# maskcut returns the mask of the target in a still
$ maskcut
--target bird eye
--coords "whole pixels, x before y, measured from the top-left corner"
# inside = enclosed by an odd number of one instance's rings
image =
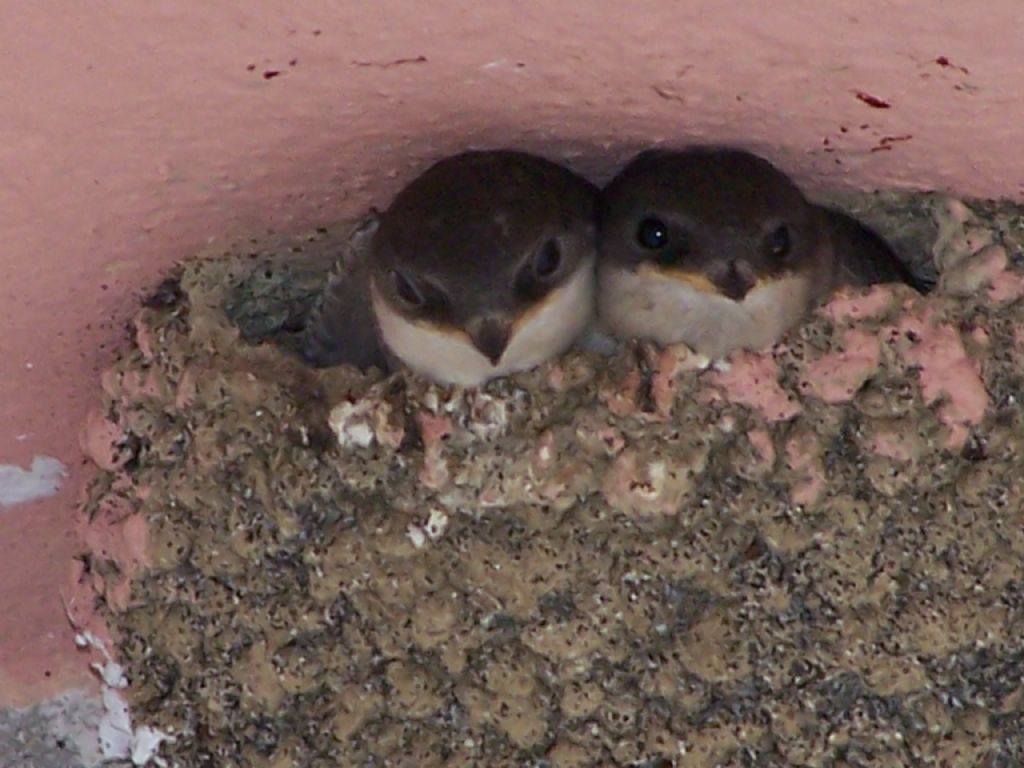
[[[533,264],[533,270],[535,275],[541,279],[547,279],[553,276],[557,271],[561,263],[561,252],[559,244],[556,240],[552,239],[546,242],[539,250],[534,257]]]
[[[791,247],[791,239],[788,226],[784,224],[779,226],[768,235],[766,239],[767,248],[770,254],[776,258],[782,258],[789,254]]]
[[[668,229],[664,222],[657,218],[650,217],[642,220],[637,227],[636,238],[639,245],[644,248],[653,250],[662,248],[668,242]]]
[[[400,299],[415,309],[421,307],[425,304],[425,298],[412,281],[400,272],[394,270],[392,273],[395,290]]]

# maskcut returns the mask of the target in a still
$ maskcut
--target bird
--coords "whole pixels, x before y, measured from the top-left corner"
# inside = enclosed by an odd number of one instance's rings
[[[648,339],[664,345],[682,342],[709,358],[721,358],[738,349],[760,350],[773,344],[837,287],[899,281],[925,294],[932,285],[913,274],[879,233],[841,211],[812,203],[785,173],[759,155],[732,147],[696,146],[680,150],[652,149],[637,154],[602,190],[598,207],[598,323],[602,331],[618,338]]]
[[[592,323],[596,309],[596,185],[563,166],[534,154],[512,150],[469,150],[437,161],[403,188],[383,212],[372,211],[351,238],[307,323],[302,354],[316,368],[347,364],[366,370],[374,368],[389,372],[403,366],[440,384],[477,387],[492,379],[533,368],[567,350]]]

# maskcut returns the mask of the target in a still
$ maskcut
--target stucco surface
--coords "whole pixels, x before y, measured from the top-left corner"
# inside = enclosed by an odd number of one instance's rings
[[[1024,197],[1024,57],[1017,1],[993,0],[984,4],[847,0],[831,2],[562,2],[480,3],[464,0],[414,2],[111,2],[97,8],[66,0],[3,4],[0,45],[0,464],[28,466],[36,455],[56,457],[70,469],[56,496],[0,509],[0,691],[0,703],[24,705],[81,682],[87,674],[73,651],[58,594],[77,544],[70,532],[71,513],[87,473],[76,436],[98,388],[97,373],[118,346],[137,294],[174,261],[208,242],[337,219],[383,203],[428,160],[466,146],[513,145],[567,160],[599,182],[636,148],[655,142],[736,142],[765,153],[810,186],[908,186],[948,188],[967,195]]]

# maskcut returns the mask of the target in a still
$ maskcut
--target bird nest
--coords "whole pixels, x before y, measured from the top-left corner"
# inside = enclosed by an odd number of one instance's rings
[[[324,230],[190,261],[147,300],[135,321],[132,346],[103,377],[103,400],[83,439],[99,470],[80,515],[88,552],[78,564],[71,619],[107,639],[125,670],[133,719],[174,738],[159,749],[167,763],[184,766],[497,765],[1011,765],[1024,760],[1024,427],[1021,400],[1024,342],[1021,212],[1009,206],[889,194],[844,200],[905,252],[936,263],[942,276],[937,292],[924,298],[899,285],[840,294],[770,351],[709,363],[685,349],[630,344],[609,357],[583,351],[477,390],[447,389],[402,372],[377,381],[346,369],[312,371],[287,350],[322,281],[341,232]]]

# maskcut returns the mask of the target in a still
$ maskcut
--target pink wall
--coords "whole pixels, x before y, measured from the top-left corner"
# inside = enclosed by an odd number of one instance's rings
[[[1024,39],[1018,0],[960,3],[878,0],[731,2],[689,0],[487,3],[471,0],[342,2],[284,1],[115,0],[99,5],[53,0],[46,3],[6,3],[0,28],[0,458],[0,464],[28,464],[36,454],[60,458],[71,471],[60,493],[49,499],[0,509],[0,702],[24,702],[82,681],[85,674],[71,652],[57,594],[76,546],[67,529],[75,500],[87,475],[74,437],[95,394],[97,372],[116,348],[138,292],[175,260],[217,237],[306,226],[380,205],[427,159],[468,145],[515,145],[569,158],[599,180],[634,148],[656,141],[716,140],[743,143],[771,155],[809,184],[946,186],[968,194],[1024,197]],[[859,90],[892,105],[881,110],[856,97]]]

